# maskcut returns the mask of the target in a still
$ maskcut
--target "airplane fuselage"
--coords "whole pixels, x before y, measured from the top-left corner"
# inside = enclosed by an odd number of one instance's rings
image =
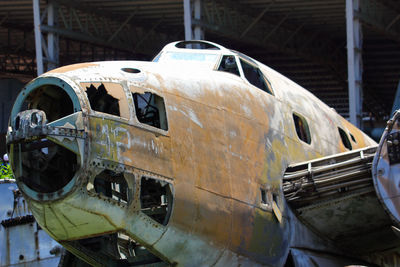
[[[55,239],[68,247],[69,242],[118,232],[127,236],[170,264],[187,265],[261,265],[282,266],[286,261],[290,247],[294,245],[322,251],[337,251],[333,247],[301,224],[287,206],[282,190],[282,178],[287,167],[291,164],[343,152],[354,149],[375,145],[375,142],[303,88],[262,64],[233,53],[237,60],[256,65],[265,77],[270,91],[263,90],[249,82],[241,67],[238,74],[197,65],[192,62],[141,62],[137,61],[99,62],[67,66],[46,73],[26,86],[13,109],[11,125],[15,130],[16,117],[22,110],[22,102],[29,94],[28,105],[36,110],[44,110],[49,128],[36,135],[31,133],[32,140],[49,140],[54,144],[45,151],[35,151],[49,160],[54,145],[68,150],[58,154],[62,160],[73,152],[76,161],[64,166],[75,171],[58,185],[48,188],[53,172],[36,174],[35,168],[24,163],[36,155],[21,146],[21,142],[10,142],[13,166],[20,187],[30,202],[30,208],[41,226]],[[36,100],[46,94],[56,107],[70,97],[69,114],[65,114]],[[19,119],[19,130],[28,128],[32,118],[31,113]],[[26,183],[30,176],[52,175],[47,183],[37,178],[33,184]],[[341,130],[346,135],[349,143],[344,144]],[[221,61],[225,55],[222,50],[216,63]]]

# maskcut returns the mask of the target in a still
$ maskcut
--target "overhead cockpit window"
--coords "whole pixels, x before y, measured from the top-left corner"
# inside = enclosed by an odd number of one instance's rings
[[[192,41],[185,41],[179,42],[174,46],[178,48],[191,49],[204,49],[215,50],[219,50],[221,49],[211,43],[200,41],[194,40],[190,40]]]
[[[229,72],[238,76],[240,76],[239,70],[234,56],[230,55],[224,55],[222,59],[218,68],[219,71]]]
[[[266,78],[258,67],[252,65],[241,59],[240,60],[243,70],[244,75],[248,82],[266,92],[270,94],[272,94],[271,86]]]
[[[339,135],[340,133],[341,140],[343,144],[347,149],[352,150],[352,146],[348,137],[345,131],[339,127],[338,126]]]
[[[168,126],[165,108],[164,99],[158,95],[148,92],[143,93],[145,94],[136,93],[132,93],[133,98],[134,100],[136,116],[139,122],[158,128],[165,130],[168,130]]]
[[[307,122],[306,119],[299,115],[295,114],[293,114],[293,117],[297,135],[298,135],[299,139],[308,144],[311,144],[311,137],[309,127]]]
[[[157,60],[157,62],[163,63],[165,62],[172,63],[170,62],[181,63],[194,63],[198,66],[205,66],[211,69],[213,69],[214,68],[219,57],[219,55],[215,54],[204,53],[184,52],[163,52]]]
[[[91,109],[98,112],[106,113],[112,115],[119,116],[126,119],[129,119],[129,111],[128,104],[125,93],[121,84],[115,83],[82,83],[81,86],[86,89],[86,93],[90,104]]]

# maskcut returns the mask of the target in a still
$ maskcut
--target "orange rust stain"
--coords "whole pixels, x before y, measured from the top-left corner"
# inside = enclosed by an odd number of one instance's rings
[[[152,172],[162,174],[167,177],[173,177],[171,159],[171,147],[170,138],[162,135],[156,135],[150,131],[146,131],[137,127],[133,127],[125,122],[112,120],[100,117],[91,117],[90,124],[90,130],[92,134],[91,154],[91,158],[97,158],[122,163],[126,165],[146,170]]]
[[[232,200],[228,199],[207,191],[200,189],[196,190],[196,192],[198,199],[196,216],[194,222],[194,231],[200,235],[208,240],[214,240],[217,244],[222,245],[227,245],[229,242],[231,234],[232,212]]]
[[[252,209],[249,209],[249,206],[241,202],[233,201],[232,225],[232,235],[230,244],[230,248],[234,251],[241,250],[246,250],[249,248],[252,237],[253,230],[252,226],[254,221],[253,213]]]
[[[339,145],[338,143],[339,151],[340,153],[349,151],[344,145],[342,141],[341,140],[340,138],[339,140]]]
[[[172,121],[170,130],[173,171],[174,171],[175,203],[171,223],[181,228],[226,247],[231,246],[234,251],[238,251],[243,247],[249,248],[252,240],[253,227],[251,223],[255,208],[258,204],[260,191],[260,182],[267,183],[271,182],[265,168],[277,168],[282,165],[280,157],[276,159],[272,166],[266,166],[266,153],[275,153],[265,147],[266,136],[269,131],[269,119],[274,104],[271,99],[266,100],[261,97],[261,93],[250,94],[244,90],[235,92],[235,96],[227,94],[223,97],[216,95],[216,90],[209,90],[206,85],[195,101],[191,100],[180,91],[166,94],[166,103],[173,103],[172,107],[167,105],[168,120]],[[272,181],[274,188],[279,188],[279,181]],[[266,108],[271,112],[266,113]],[[273,175],[279,171],[275,170]]]
[[[178,225],[180,229],[188,232],[189,233],[193,231],[194,221],[196,217],[198,204],[195,187],[190,183],[189,184],[182,180],[174,183],[174,191],[176,192],[174,200],[174,204],[173,211],[169,224]],[[191,181],[190,177],[186,177],[189,182]]]
[[[89,67],[99,66],[99,64],[91,63],[80,63],[78,64],[74,64],[57,68],[49,71],[46,73],[63,73],[79,69],[81,69]]]

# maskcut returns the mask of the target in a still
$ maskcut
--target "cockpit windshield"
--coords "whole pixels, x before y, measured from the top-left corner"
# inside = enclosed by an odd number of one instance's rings
[[[192,53],[184,52],[173,52],[167,51],[162,53],[159,57],[157,57],[155,61],[163,63],[167,62],[188,63],[192,62],[202,66],[206,66],[212,69],[216,64],[217,60],[218,62],[219,55],[215,54],[201,53],[196,53],[190,52]]]

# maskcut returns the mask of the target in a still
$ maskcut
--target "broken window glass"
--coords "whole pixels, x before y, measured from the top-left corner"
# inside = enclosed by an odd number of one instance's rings
[[[137,93],[132,93],[133,98],[134,100],[136,116],[139,122],[158,128],[165,130],[168,130],[168,126],[165,108],[164,99],[158,95],[148,92],[143,94]]]
[[[151,178],[147,177],[142,177],[141,182],[140,200],[141,206],[141,211],[159,223],[167,226],[172,208],[173,197],[169,183]]]
[[[262,90],[272,95],[272,91],[269,83],[267,79],[266,79],[261,71],[258,67],[252,65],[241,59],[240,58],[241,66],[242,66],[244,75],[248,82]]]
[[[223,56],[223,57],[218,68],[219,71],[229,72],[238,76],[240,76],[238,67],[234,56],[230,55],[231,56],[225,55],[227,56]]]
[[[125,93],[121,84],[115,83],[96,83],[92,84],[84,83],[83,82],[82,87],[86,87],[86,93],[92,110],[105,113],[112,115],[119,116],[126,119],[129,119],[129,110],[127,101]]]
[[[94,185],[96,193],[101,194],[106,197],[116,200],[117,202],[126,204],[130,201],[131,195],[128,185],[123,174],[124,173],[117,173],[110,170],[104,170],[94,178]]]
[[[339,127],[338,126],[339,135],[340,133],[341,140],[343,144],[347,149],[352,150],[352,146],[348,137],[345,131]]]
[[[307,122],[306,119],[298,115],[294,114],[293,115],[294,122],[295,124],[296,132],[299,138],[299,139],[308,144],[311,144],[311,139],[309,127]]]

